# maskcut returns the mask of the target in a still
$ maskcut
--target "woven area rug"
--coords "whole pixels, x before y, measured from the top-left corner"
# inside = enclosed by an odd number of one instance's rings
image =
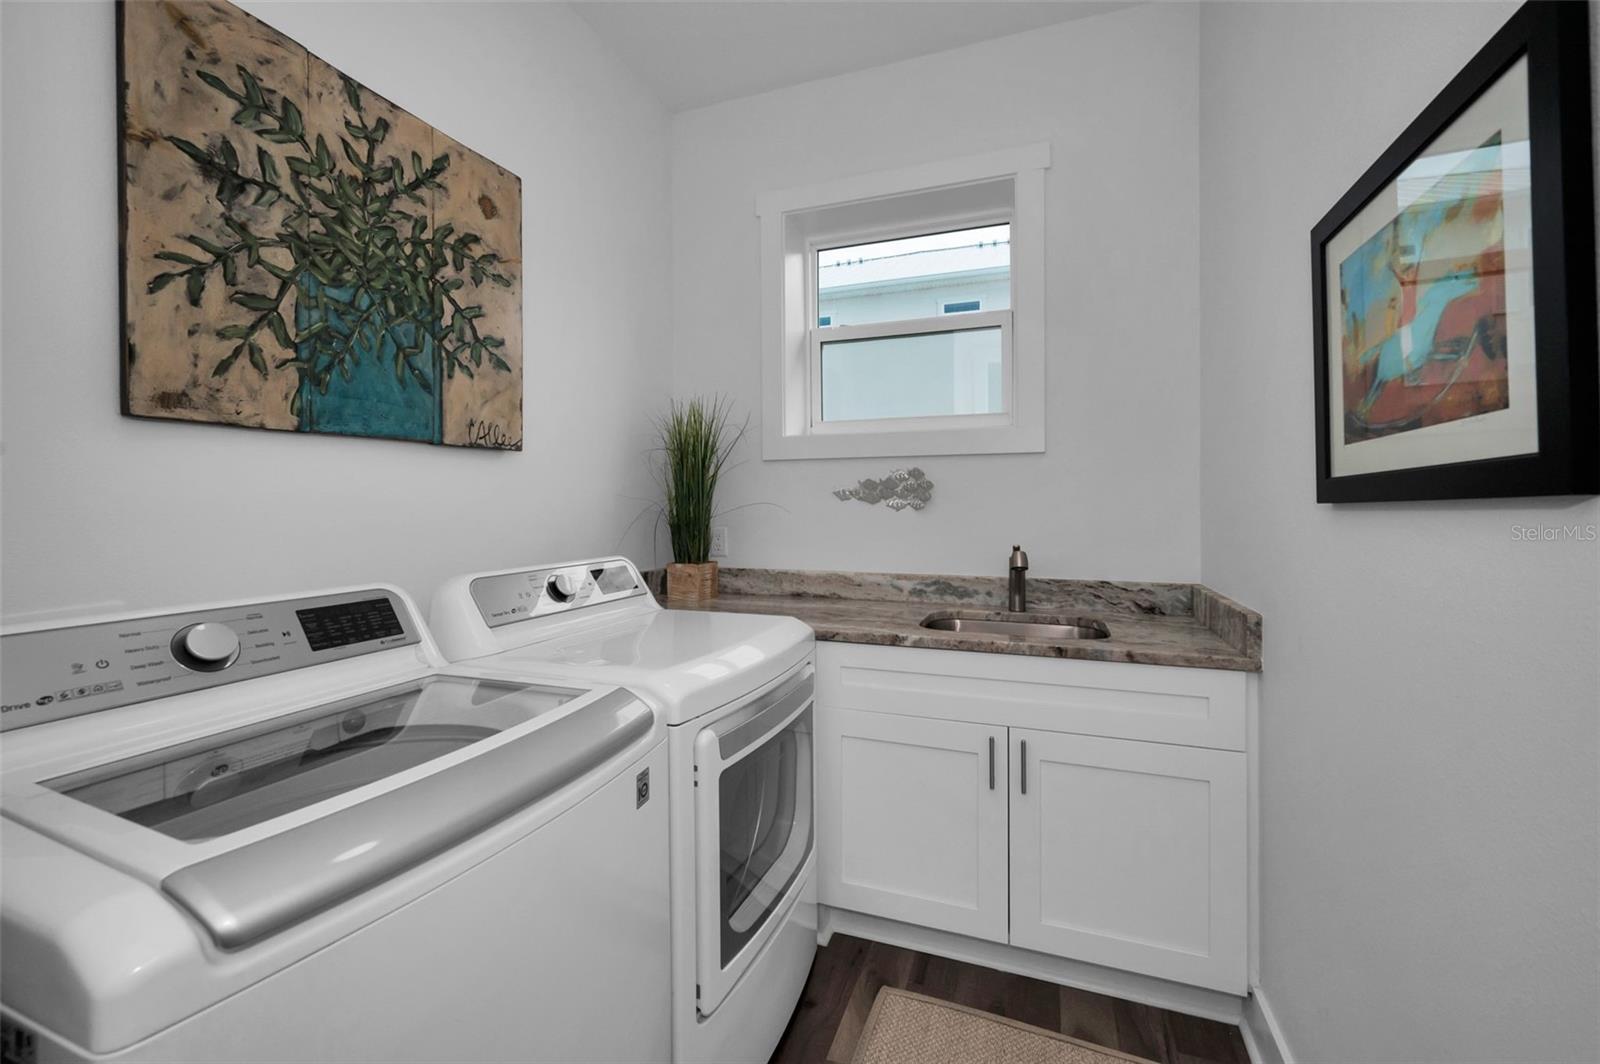
[[[1144,1059],[1093,1045],[1055,1032],[922,995],[886,986],[879,991],[852,1059],[852,1064],[1075,1064],[1151,1064]]]

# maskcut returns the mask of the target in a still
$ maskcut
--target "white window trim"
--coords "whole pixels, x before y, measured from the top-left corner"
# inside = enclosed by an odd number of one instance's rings
[[[1050,145],[1040,144],[866,175],[763,195],[756,206],[761,225],[763,456],[765,460],[1042,452],[1045,448],[1044,171],[1050,166]],[[831,241],[818,238],[807,241],[802,253],[787,246],[786,215],[920,192],[1005,179],[1012,179],[1011,248],[1012,309],[888,323],[879,335],[950,331],[956,317],[964,330],[993,315],[1003,315],[1003,354],[1011,369],[1003,381],[1006,414],[813,423],[812,412],[820,409],[820,331],[830,340],[866,337],[856,331],[874,326],[819,326],[803,317],[813,304],[814,270],[808,268],[818,246]],[[956,229],[994,219],[992,213],[938,219]]]

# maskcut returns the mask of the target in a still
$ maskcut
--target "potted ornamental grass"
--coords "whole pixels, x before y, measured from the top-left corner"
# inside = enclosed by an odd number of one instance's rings
[[[744,435],[748,422],[732,423],[732,404],[722,396],[673,400],[657,424],[661,447],[658,478],[665,497],[662,510],[670,535],[674,563],[667,566],[667,602],[689,604],[712,598],[717,594],[718,564],[710,559],[711,529],[719,480],[731,454]]]

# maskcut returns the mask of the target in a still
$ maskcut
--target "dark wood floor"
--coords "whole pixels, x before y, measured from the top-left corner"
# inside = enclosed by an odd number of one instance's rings
[[[1249,1064],[1238,1027],[862,939],[836,934],[826,948],[819,950],[799,1005],[772,1059],[772,1064],[848,1064],[879,988],[888,985],[990,1012],[1164,1064]]]

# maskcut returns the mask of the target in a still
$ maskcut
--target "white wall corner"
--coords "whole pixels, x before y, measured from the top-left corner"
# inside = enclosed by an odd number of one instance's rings
[[[1250,993],[1244,1000],[1240,1025],[1247,1052],[1252,1064],[1294,1064],[1294,1060],[1280,1027],[1261,988],[1253,985]]]

